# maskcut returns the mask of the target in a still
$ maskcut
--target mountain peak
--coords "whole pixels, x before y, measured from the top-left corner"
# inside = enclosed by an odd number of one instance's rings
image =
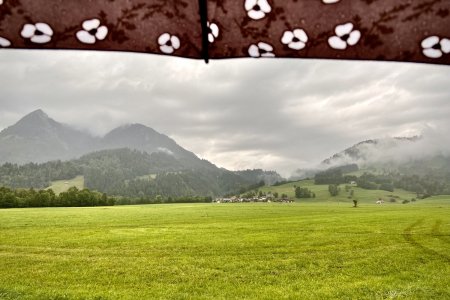
[[[26,115],[17,122],[16,124],[18,124],[26,122],[30,122],[37,125],[36,122],[40,122],[41,123],[48,124],[48,122],[53,121],[42,109],[38,109],[34,111],[33,111]]]
[[[33,120],[37,121],[39,120],[43,121],[50,120],[49,116],[41,109],[38,109],[26,115],[21,119],[17,122],[20,123],[25,121],[29,121]]]
[[[131,123],[133,124],[129,124],[123,125],[112,130],[110,132],[106,134],[105,139],[106,140],[113,139],[119,137],[126,136],[128,140],[129,139],[131,138],[138,139],[142,139],[143,137],[150,136],[154,137],[155,136],[161,136],[161,134],[157,132],[153,129],[147,126],[137,123]]]
[[[58,127],[59,124],[53,120],[42,110],[38,109],[26,115],[22,118],[15,124],[11,126],[4,130],[3,134],[11,134],[26,137],[31,137],[36,135],[40,135],[43,130],[48,130],[55,127]]]
[[[154,131],[153,129],[149,127],[139,123],[129,123],[131,124],[126,124],[119,127],[116,129],[125,130],[147,130]]]
[[[48,116],[41,108],[26,115],[13,125],[0,132],[0,162],[26,163],[29,162],[42,162],[59,159],[69,159],[85,153],[92,148],[95,142],[93,138],[89,135],[71,128],[63,124],[57,122]]]
[[[38,109],[34,111],[25,116],[25,117],[28,116],[37,116],[45,118],[49,118],[47,114],[41,109]]]

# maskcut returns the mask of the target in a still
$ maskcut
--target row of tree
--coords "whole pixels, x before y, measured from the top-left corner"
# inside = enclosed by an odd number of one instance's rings
[[[50,189],[46,190],[22,189],[12,189],[4,187],[0,187],[0,208],[13,208],[36,207],[74,207],[97,206],[110,206],[115,204],[115,199],[106,195],[106,194],[93,191],[86,189],[80,190],[75,187],[70,188],[68,191],[57,195]]]
[[[342,184],[357,180],[357,177],[352,175],[344,175],[342,168],[332,168],[325,171],[317,173],[315,176],[314,181],[315,179],[315,184]]]
[[[75,187],[68,188],[68,191],[56,195],[52,189],[44,190],[24,189],[12,189],[4,187],[0,187],[0,208],[15,208],[38,207],[77,207],[100,206],[126,205],[141,204],[176,203],[212,203],[212,197],[189,196],[177,197],[165,197],[158,195],[155,197],[146,196],[137,198],[123,197],[108,197],[105,193],[101,193],[87,189],[80,190]]]
[[[159,195],[155,197],[149,197],[147,196],[138,198],[134,198],[120,197],[116,198],[116,205],[126,205],[149,204],[160,204],[181,203],[211,203],[213,199],[209,196],[205,197],[199,196],[194,196],[172,197],[166,197]]]

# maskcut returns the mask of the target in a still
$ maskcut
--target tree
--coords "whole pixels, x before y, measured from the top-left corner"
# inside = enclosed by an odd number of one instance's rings
[[[0,207],[3,208],[13,208],[15,205],[16,199],[13,193],[9,191],[2,195],[2,197],[0,194]]]
[[[342,173],[342,170],[337,168],[333,168],[335,169],[330,169],[316,174],[315,177],[315,184],[338,184],[345,183],[345,180]]]
[[[328,189],[331,196],[333,196],[333,197],[338,195],[340,190],[339,186],[336,184],[332,184],[328,186]]]
[[[300,199],[301,198],[313,198],[313,193],[307,188],[296,187],[295,190],[295,197]]]
[[[388,191],[390,192],[394,192],[394,185],[391,183],[384,183],[382,184],[381,184],[379,189],[382,190]]]

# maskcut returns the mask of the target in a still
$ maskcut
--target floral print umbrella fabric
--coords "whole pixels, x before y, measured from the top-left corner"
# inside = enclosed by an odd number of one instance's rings
[[[450,64],[450,0],[147,0],[0,0],[0,48],[35,49],[71,49],[138,52],[178,56],[205,60],[244,57],[264,58],[271,57],[345,59],[397,61]]]

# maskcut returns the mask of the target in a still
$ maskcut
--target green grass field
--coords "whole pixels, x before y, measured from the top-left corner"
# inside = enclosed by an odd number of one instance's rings
[[[393,192],[377,190],[367,190],[354,186],[350,186],[354,191],[354,195],[352,199],[348,199],[349,193],[345,191],[345,185],[340,185],[341,190],[338,196],[334,197],[329,197],[328,185],[314,185],[313,180],[305,180],[303,181],[295,182],[278,186],[266,186],[259,189],[258,190],[266,193],[271,192],[273,193],[278,192],[279,195],[286,194],[290,197],[294,198],[295,194],[295,186],[306,187],[316,194],[316,199],[306,199],[298,200],[296,201],[309,202],[325,201],[330,202],[346,202],[351,203],[353,199],[357,199],[359,203],[375,203],[380,197],[386,201],[395,196],[399,198],[395,198],[399,204],[403,200],[410,200],[416,197],[415,193],[408,192],[403,190],[397,189]]]
[[[345,202],[309,200],[290,204],[269,203],[227,204],[177,204],[86,208],[0,209],[0,299],[450,299],[450,196],[442,196],[407,204],[384,204],[361,203],[358,209]]]
[[[55,193],[55,194],[59,194],[66,191],[71,187],[76,187],[80,190],[84,188],[84,176],[78,176],[70,180],[67,180],[53,181],[51,185],[48,189],[52,189]]]

